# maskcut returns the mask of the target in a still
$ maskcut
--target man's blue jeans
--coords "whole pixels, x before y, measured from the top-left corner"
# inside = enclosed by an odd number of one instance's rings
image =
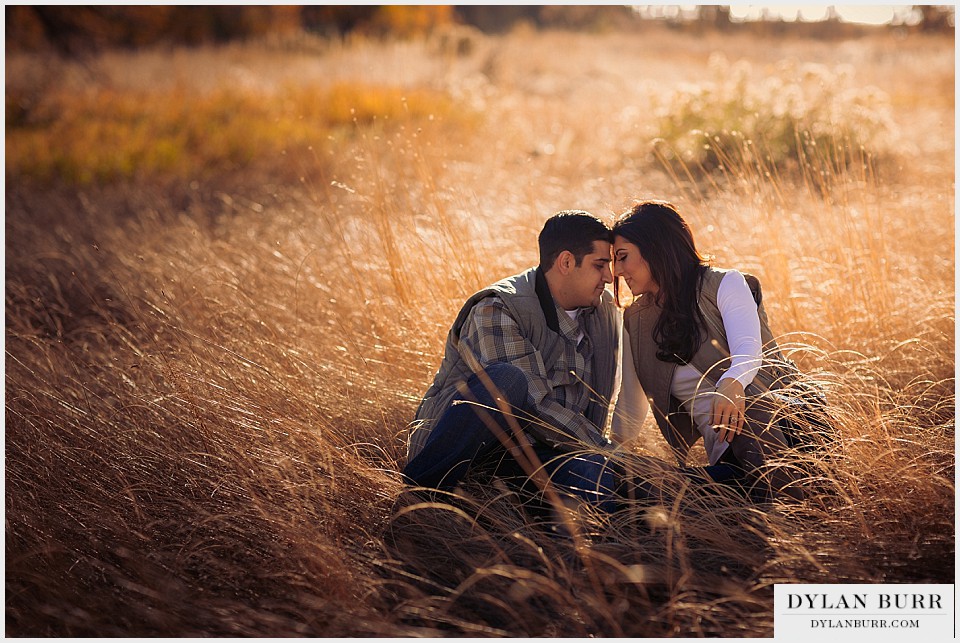
[[[405,467],[403,474],[417,485],[445,490],[453,489],[472,467],[492,464],[494,475],[506,477],[526,477],[529,473],[507,450],[487,422],[491,422],[515,443],[525,437],[516,435],[482,377],[474,374],[466,382],[468,394],[458,393],[453,403],[440,418],[432,430],[423,449]],[[605,455],[590,452],[566,453],[537,442],[531,446],[540,462],[532,462],[535,467],[541,466],[559,491],[579,498],[605,511],[616,511],[615,491],[617,483],[613,463]],[[508,363],[494,363],[485,368],[485,374],[522,429],[529,423],[528,386],[526,377],[520,369]]]

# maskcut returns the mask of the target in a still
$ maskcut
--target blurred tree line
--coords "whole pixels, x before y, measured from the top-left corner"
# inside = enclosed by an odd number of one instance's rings
[[[9,5],[5,7],[6,51],[53,49],[70,55],[112,47],[137,47],[162,43],[191,45],[305,31],[327,36],[360,33],[368,35],[408,37],[425,34],[442,25],[466,24],[486,32],[504,32],[523,22],[537,28],[600,29],[635,28],[651,17],[626,5],[443,5],[217,6],[157,6],[127,5],[105,6]],[[767,31],[806,30],[821,37],[854,35],[859,27],[833,18],[821,23],[787,23],[782,20],[747,24],[731,22],[728,5],[698,5],[688,17],[665,20],[672,28]],[[918,31],[954,31],[954,5],[914,5]]]
[[[630,21],[632,12],[626,7],[487,6],[413,5],[207,6],[50,6],[5,6],[7,51],[52,48],[66,54],[73,54],[110,47],[135,47],[162,43],[191,45],[305,31],[325,36],[359,33],[371,36],[411,37],[424,34],[440,26],[451,24],[467,24],[485,31],[503,31],[522,21],[535,25],[582,28],[589,24]]]

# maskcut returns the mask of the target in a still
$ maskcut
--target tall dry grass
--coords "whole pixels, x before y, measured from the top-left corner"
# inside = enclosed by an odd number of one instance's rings
[[[365,636],[771,636],[774,582],[952,582],[954,575],[954,250],[952,40],[863,40],[835,46],[801,41],[758,42],[651,32],[644,36],[519,33],[477,40],[469,55],[454,56],[435,43],[300,43],[295,51],[265,45],[104,56],[83,64],[46,61],[59,98],[81,90],[148,93],[166,77],[203,94],[244,78],[269,99],[295,79],[308,95],[343,81],[440,92],[480,121],[396,116],[385,123],[348,123],[325,141],[301,141],[237,167],[167,176],[128,182],[44,185],[35,181],[8,149],[6,208],[6,629],[13,636]],[[818,485],[829,492],[796,504],[752,505],[728,494],[672,484],[674,500],[657,507],[630,506],[609,518],[582,510],[571,521],[572,537],[557,537],[512,488],[469,482],[457,496],[419,502],[400,483],[406,426],[437,365],[446,328],[462,299],[480,285],[535,263],[535,236],[547,215],[572,206],[609,216],[642,195],[670,198],[688,215],[703,249],[762,278],[770,321],[798,362],[825,385],[841,438]],[[660,135],[649,92],[667,101],[682,83],[703,81],[715,51],[762,66],[772,58],[856,64],[859,83],[888,92],[894,123],[911,125],[910,140],[881,162],[855,156],[835,165],[799,162],[800,172],[779,173],[745,147],[726,145],[723,172],[702,176],[659,162],[650,141]],[[7,92],[42,102],[49,89],[37,86],[36,59],[8,60]],[[666,456],[661,437],[648,425],[637,454]]]

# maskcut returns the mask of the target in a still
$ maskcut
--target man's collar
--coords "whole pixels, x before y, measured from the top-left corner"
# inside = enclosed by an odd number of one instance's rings
[[[537,267],[535,273],[535,291],[538,297],[548,328],[556,333],[560,333],[559,319],[557,313],[557,308],[551,293],[545,276],[541,268]]]

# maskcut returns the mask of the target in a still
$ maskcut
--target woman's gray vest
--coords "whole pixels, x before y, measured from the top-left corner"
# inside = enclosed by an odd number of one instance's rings
[[[681,410],[679,401],[669,393],[677,364],[656,359],[658,347],[653,337],[653,330],[661,311],[653,296],[647,295],[638,298],[624,313],[624,325],[629,338],[635,369],[644,392],[649,399],[659,428],[682,465],[690,448],[700,437],[689,412]],[[702,384],[712,389],[730,366],[730,352],[717,301],[717,296],[721,280],[728,270],[708,268],[702,279],[698,302],[707,327],[701,329],[707,336],[689,363],[705,376]],[[769,390],[782,388],[792,383],[798,373],[796,366],[784,357],[770,329],[762,301],[762,293],[759,280],[752,275],[743,273],[758,306],[763,352],[761,368],[754,380],[744,389],[747,398],[754,398]]]
[[[546,369],[550,370],[562,355],[565,341],[559,331],[556,306],[540,268],[531,268],[519,274],[502,280],[475,293],[463,305],[448,334],[443,358],[432,384],[425,393],[410,429],[408,444],[408,460],[416,456],[423,447],[434,424],[448,408],[457,392],[457,384],[473,375],[476,360],[469,356],[465,359],[459,349],[460,333],[476,303],[487,297],[496,296],[503,301],[510,315],[518,323],[521,333],[538,351]],[[609,292],[603,291],[600,306],[583,310],[586,333],[593,343],[592,381],[585,382],[591,392],[591,400],[585,415],[602,432],[605,426],[613,390],[618,358],[621,326],[620,316]]]

